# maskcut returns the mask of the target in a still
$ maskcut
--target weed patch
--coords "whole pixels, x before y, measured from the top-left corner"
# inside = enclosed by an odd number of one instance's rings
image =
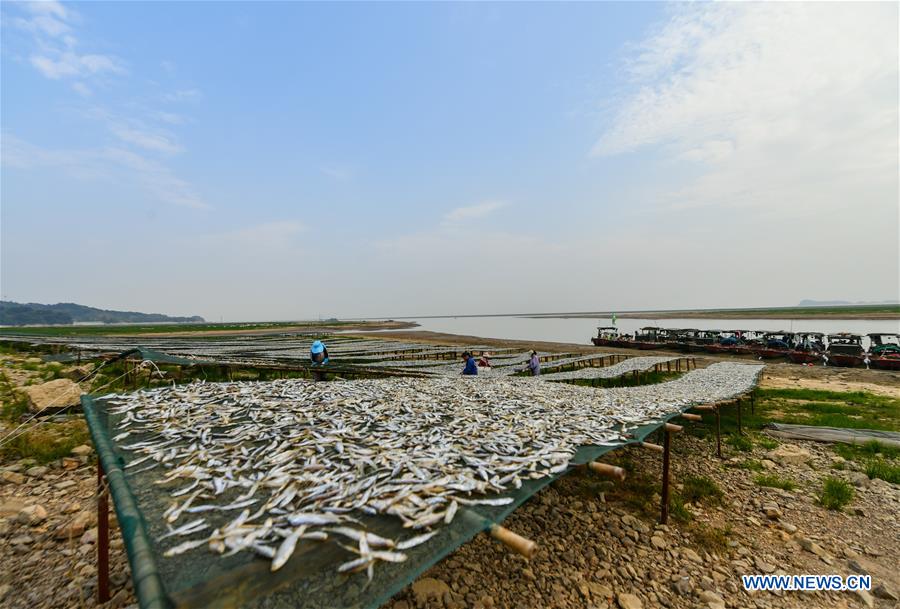
[[[753,448],[753,441],[747,436],[735,434],[731,434],[726,440],[727,444],[736,450],[742,452],[750,452]]]
[[[871,479],[878,478],[894,484],[900,484],[900,466],[888,462],[882,459],[872,459],[866,465],[866,475]]]
[[[16,459],[31,458],[42,464],[50,462],[70,454],[73,448],[82,444],[90,444],[89,434],[85,422],[80,419],[64,423],[52,424],[44,424],[35,427],[16,437],[0,449],[4,458]]]
[[[696,503],[701,501],[718,502],[724,494],[719,486],[710,478],[703,476],[689,476],[684,479],[681,493],[684,500],[690,503]]]
[[[714,527],[699,523],[692,528],[691,534],[695,542],[699,545],[710,550],[724,551],[727,547],[729,538],[732,535],[733,531],[730,525],[726,525],[724,528]]]
[[[852,501],[855,493],[853,487],[848,483],[841,479],[833,477],[828,477],[824,479],[822,491],[818,498],[820,505],[831,510],[840,510]]]

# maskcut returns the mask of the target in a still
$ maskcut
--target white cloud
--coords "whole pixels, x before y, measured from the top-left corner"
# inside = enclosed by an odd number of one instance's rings
[[[53,0],[36,0],[23,3],[24,8],[31,13],[40,16],[53,16],[64,20],[69,18],[70,14],[66,7],[60,2]]]
[[[819,212],[826,207],[839,208],[851,196],[858,204],[883,211],[896,204],[898,41],[896,4],[814,3],[695,3],[676,5],[672,17],[639,45],[626,70],[631,92],[615,100],[612,120],[592,150],[595,156],[604,157],[652,149],[666,163],[687,163],[678,180],[656,180],[649,165],[645,171],[650,184],[660,183],[656,198],[666,206],[680,209],[711,205],[744,206],[776,213]],[[860,198],[860,185],[866,185],[867,197]]]
[[[37,146],[8,133],[3,133],[1,158],[4,166],[20,169],[47,167],[64,171],[72,177],[81,180],[102,180],[109,181],[122,180],[132,183],[160,202],[200,210],[212,209],[210,205],[200,197],[190,183],[178,177],[165,165],[124,148],[110,147],[94,149],[48,149]]]
[[[126,70],[123,61],[112,55],[93,53],[82,53],[77,51],[78,40],[73,34],[72,23],[78,20],[78,14],[57,2],[32,1],[18,4],[29,16],[13,18],[13,24],[18,28],[31,34],[38,51],[29,57],[30,62],[41,74],[50,79],[81,78],[106,74],[124,74]]]
[[[672,4],[666,21],[630,49],[624,62],[625,92],[604,101],[609,121],[592,150],[596,163],[607,163],[607,157],[633,155],[615,162],[639,164],[641,180],[629,189],[636,217],[661,219],[641,226],[643,241],[657,257],[667,256],[664,238],[677,233],[684,243],[702,243],[691,257],[691,277],[673,273],[689,286],[694,277],[730,276],[728,295],[734,304],[757,302],[778,293],[786,304],[838,285],[848,297],[898,291],[898,136],[898,5],[894,3],[795,3],[726,2]],[[683,290],[707,305],[721,297],[712,289]],[[871,257],[872,243],[879,243],[887,255]],[[764,280],[768,290],[749,289]],[[780,243],[770,250],[763,243]]]
[[[148,150],[169,154],[179,153],[182,149],[170,134],[155,132],[145,129],[123,124],[111,124],[110,129],[114,135],[124,142],[129,143]]]
[[[506,206],[507,202],[491,200],[474,205],[455,208],[446,214],[443,219],[445,223],[457,223],[484,217]]]
[[[118,59],[108,55],[90,54],[82,55],[69,51],[54,51],[39,55],[31,55],[30,60],[31,64],[46,77],[53,80],[69,77],[83,77],[106,73],[124,74],[126,70]]]
[[[52,37],[59,37],[71,31],[70,26],[62,21],[53,16],[47,15],[38,15],[28,19],[22,18],[16,18],[13,22],[15,26],[22,30],[35,34],[40,34]]]

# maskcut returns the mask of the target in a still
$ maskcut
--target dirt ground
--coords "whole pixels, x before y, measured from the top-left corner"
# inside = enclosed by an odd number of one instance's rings
[[[559,609],[626,607],[658,608],[808,608],[895,607],[895,601],[847,592],[748,593],[741,588],[740,574],[838,574],[869,573],[880,594],[890,597],[899,587],[895,556],[900,545],[900,490],[879,480],[857,491],[857,499],[843,512],[830,512],[816,503],[816,493],[835,456],[825,446],[802,442],[793,444],[810,454],[806,463],[773,463],[776,474],[795,481],[799,487],[791,492],[755,485],[752,472],[734,466],[749,458],[766,459],[766,449],[715,459],[711,442],[680,434],[675,440],[671,477],[676,490],[688,476],[702,476],[716,481],[725,494],[719,501],[700,501],[689,507],[690,523],[670,518],[668,525],[659,525],[658,512],[639,509],[617,493],[615,484],[598,493],[596,475],[577,472],[562,478],[518,509],[503,525],[539,544],[535,557],[526,561],[486,535],[480,535],[440,563],[396,597],[392,609],[466,608]],[[630,477],[660,478],[660,455],[634,447],[618,457],[634,462]],[[429,590],[442,590],[441,599],[427,599]],[[657,507],[659,496],[654,494],[647,503]]]
[[[660,454],[639,448],[620,450],[610,458],[629,468],[626,484],[612,484],[584,471],[560,479],[523,505],[503,525],[539,544],[536,556],[528,562],[483,533],[445,558],[387,604],[387,609],[521,609],[682,608],[725,609],[896,607],[900,580],[896,558],[900,550],[900,486],[868,479],[854,462],[844,462],[824,444],[791,441],[803,456],[798,461],[780,460],[758,445],[746,454],[727,449],[724,461],[714,457],[715,441],[688,433],[697,424],[686,422],[687,429],[673,440],[672,482],[677,493],[690,475],[712,479],[724,493],[720,499],[686,504],[689,522],[672,518],[667,525],[657,524],[659,495],[629,490],[629,480],[660,480]],[[110,553],[113,600],[103,605],[96,604],[96,471],[91,454],[39,466],[27,460],[0,464],[0,608],[119,608],[134,604],[130,572],[120,535],[114,525]],[[900,387],[899,373],[773,364],[767,367],[762,386],[827,388],[839,391],[869,390],[897,397]],[[761,573],[871,574],[873,594],[844,592],[748,593],[741,588],[739,575]],[[602,351],[592,346],[462,337],[416,332],[381,332],[372,336],[422,340],[450,344],[490,343],[494,345],[585,353]],[[816,502],[824,476],[841,476],[855,485],[856,497],[842,512],[829,511]],[[790,492],[755,484],[757,472],[740,466],[750,460],[763,463],[767,472],[794,481],[798,487]],[[719,358],[697,358],[700,367]]]

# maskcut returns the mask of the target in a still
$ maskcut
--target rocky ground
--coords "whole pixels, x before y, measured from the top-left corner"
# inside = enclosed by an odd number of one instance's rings
[[[552,485],[521,508],[503,524],[538,543],[540,551],[528,562],[483,534],[426,573],[395,599],[392,609],[427,608],[545,608],[666,607],[679,608],[896,607],[897,553],[900,546],[900,489],[880,480],[869,480],[851,469],[835,472],[830,466],[839,458],[824,446],[800,442],[785,460],[771,461],[763,448],[721,462],[713,456],[711,442],[688,436],[677,436],[672,475],[677,488],[679,478],[691,475],[711,477],[725,491],[721,501],[687,506],[693,517],[688,524],[671,518],[668,525],[659,525],[655,517],[618,496],[614,487],[605,493],[594,492],[590,474],[572,474]],[[874,593],[746,593],[741,587],[739,575],[768,573],[805,574],[872,574]],[[815,503],[821,477],[834,473],[857,482],[856,498],[844,512],[829,511]],[[755,485],[753,472],[735,466],[752,456],[779,474],[798,483],[798,489],[792,492]],[[638,448],[625,451],[635,466],[631,476],[660,476],[660,454]],[[655,506],[658,495],[647,503]]]
[[[4,464],[0,472],[0,561],[3,567],[0,577],[0,606],[7,608],[80,608],[96,606],[97,476],[92,449],[87,446],[76,447],[72,457],[40,467],[28,459]],[[101,606],[115,608],[134,603],[130,573],[122,540],[115,522],[115,515],[111,512],[110,571],[112,599]]]
[[[878,480],[869,480],[854,462],[844,462],[827,445],[798,441],[773,449],[758,445],[749,453],[728,452],[724,461],[714,458],[714,442],[696,437],[687,430],[674,439],[672,474],[674,492],[691,476],[715,480],[724,495],[699,498],[664,525],[656,524],[661,455],[639,447],[615,452],[607,461],[617,461],[630,470],[625,484],[604,481],[593,474],[578,471],[551,485],[515,512],[503,525],[539,543],[538,554],[529,562],[482,534],[439,563],[386,605],[390,609],[439,609],[660,607],[681,608],[896,607],[900,580],[896,567],[900,540],[900,487]],[[78,446],[72,455],[41,466],[27,459],[0,463],[0,608],[96,608],[96,468],[92,451]],[[873,593],[748,593],[742,590],[739,575],[763,573],[872,574]],[[135,603],[124,547],[112,514],[111,567],[111,601],[103,607],[122,607]],[[835,475],[854,483],[856,498],[841,512],[827,510],[816,503],[823,477]],[[791,492],[757,485],[753,479],[761,473],[742,467],[752,461],[798,486]],[[817,372],[814,383],[852,384],[835,390],[857,389],[852,383],[877,383],[877,376],[834,377]],[[801,367],[768,370],[765,383],[801,382]],[[896,380],[892,376],[885,391],[893,394]]]

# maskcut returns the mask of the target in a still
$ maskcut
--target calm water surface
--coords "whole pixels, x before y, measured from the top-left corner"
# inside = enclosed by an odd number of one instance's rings
[[[411,320],[420,324],[421,330],[500,339],[509,339],[590,344],[590,338],[596,336],[598,326],[611,326],[610,319],[572,318],[482,317],[444,317],[440,318],[419,318]],[[642,327],[653,326],[670,328],[729,329],[772,331],[817,331],[826,333],[849,332],[860,334],[880,332],[900,333],[900,320],[816,319],[791,320],[787,319],[666,319],[660,320],[619,318],[616,324],[621,333],[632,333]]]

